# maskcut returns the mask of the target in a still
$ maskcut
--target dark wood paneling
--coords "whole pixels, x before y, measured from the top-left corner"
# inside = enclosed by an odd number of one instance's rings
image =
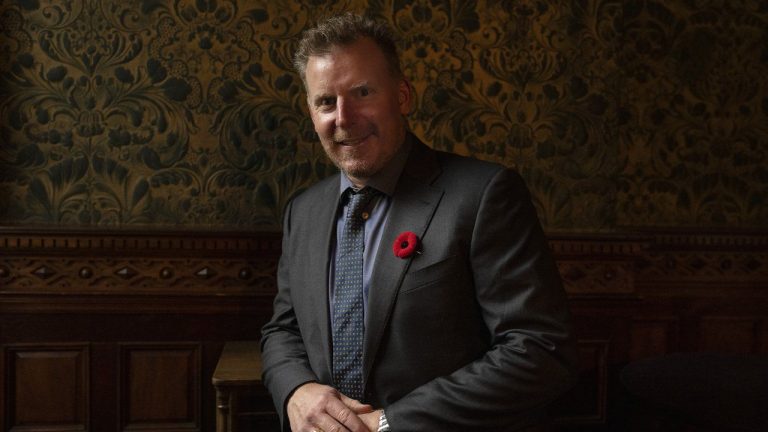
[[[215,399],[210,380],[224,341],[233,340],[258,339],[258,331],[264,320],[263,314],[240,313],[226,314],[139,314],[122,312],[106,314],[51,314],[47,313],[23,314],[0,314],[0,346],[5,347],[7,342],[16,340],[48,345],[50,341],[64,341],[90,339],[89,349],[90,359],[90,430],[96,432],[121,431],[119,420],[119,385],[121,378],[121,354],[123,346],[152,345],[176,347],[180,343],[182,347],[193,345],[199,346],[200,355],[199,360],[197,388],[200,395],[200,431],[214,430],[215,424]],[[3,402],[13,399],[6,390],[2,397]]]
[[[701,339],[700,343],[703,351],[711,351],[746,354],[755,352],[759,352],[762,348],[760,331],[761,327],[761,319],[757,319],[745,317],[705,317],[701,320],[700,329]]]
[[[17,345],[9,344],[4,347],[6,383],[7,387],[4,391],[4,398],[8,417],[5,428],[12,430],[29,430],[37,428],[53,431],[87,430],[89,415],[89,393],[88,389],[89,377],[89,350],[86,344]]]
[[[121,344],[120,368],[120,395],[121,425],[123,430],[170,430],[189,431],[200,430],[200,348],[198,344],[157,343],[153,344]]]
[[[260,326],[270,317],[275,289],[275,270],[280,251],[279,233],[191,233],[120,231],[105,233],[0,228],[0,345],[3,351],[0,415],[6,430],[37,415],[51,416],[64,427],[104,432],[133,429],[214,430],[215,396],[210,380],[224,341],[257,340]],[[768,353],[768,236],[764,233],[634,233],[630,235],[556,236],[550,240],[570,298],[581,359],[580,383],[555,406],[563,430],[632,430],[632,416],[627,416],[617,372],[632,361],[676,351],[712,350],[745,353]],[[48,401],[62,407],[43,414],[35,413],[42,386],[75,369],[83,372],[79,379],[62,384],[64,391]],[[77,356],[57,359],[24,357],[29,349],[33,352],[79,352]],[[24,368],[45,364],[37,382]],[[268,398],[258,398],[256,410],[270,411]]]
[[[192,430],[210,431],[215,428],[215,398],[210,378],[225,340],[258,339],[259,329],[269,315],[275,288],[274,271],[279,254],[279,234],[244,235],[240,233],[153,233],[120,231],[105,234],[86,231],[36,231],[0,228],[0,347],[4,348],[23,343],[49,345],[53,343],[85,341],[89,343],[91,381],[83,393],[90,404],[89,415],[84,415],[88,431],[105,432],[133,429]],[[5,383],[10,366],[2,365],[4,383],[0,415],[4,430],[8,430],[12,412],[7,409],[16,398]],[[174,397],[155,403],[149,403],[158,393],[157,389]],[[130,385],[134,389],[133,404],[122,405],[131,398]],[[150,349],[126,352],[127,347]],[[24,402],[25,410],[35,406]],[[184,370],[184,380],[176,374]],[[145,381],[155,386],[146,389]]]
[[[557,418],[557,423],[565,425],[602,423],[607,413],[608,363],[609,342],[605,340],[579,340],[577,345],[580,370],[579,380],[575,386],[555,404],[551,414]]]
[[[570,297],[577,337],[582,348],[582,374],[578,386],[556,404],[560,427],[563,431],[678,431],[688,427],[657,411],[640,409],[619,381],[619,371],[634,361],[680,351],[714,351],[739,353],[768,354],[768,337],[765,333],[768,311],[768,238],[764,233],[643,233],[630,236],[581,237],[577,236],[554,237],[551,242]],[[600,382],[583,350],[583,343],[589,340],[605,340],[609,349],[606,355],[607,389],[601,396],[606,416],[588,415],[593,404],[595,384]]]
[[[675,351],[678,345],[679,329],[679,321],[676,317],[656,318],[646,318],[633,320],[631,327],[631,336],[629,360],[637,360],[643,358],[660,355],[669,352]]]

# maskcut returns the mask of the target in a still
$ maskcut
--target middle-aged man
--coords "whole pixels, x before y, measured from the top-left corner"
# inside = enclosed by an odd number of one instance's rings
[[[349,14],[326,20],[303,34],[294,62],[305,84],[310,115],[323,147],[342,174],[327,178],[291,201],[285,210],[283,246],[273,318],[262,330],[264,379],[287,431],[497,431],[522,430],[536,423],[546,405],[571,385],[573,377],[566,299],[528,192],[519,175],[501,166],[432,150],[409,132],[405,118],[411,107],[413,92],[401,71],[395,46],[386,27],[365,18]]]

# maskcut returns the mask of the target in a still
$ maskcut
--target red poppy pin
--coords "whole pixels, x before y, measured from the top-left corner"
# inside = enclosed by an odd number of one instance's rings
[[[393,252],[398,258],[405,259],[411,257],[415,252],[418,253],[417,247],[418,247],[419,240],[416,234],[410,231],[406,231],[399,234],[393,245]]]

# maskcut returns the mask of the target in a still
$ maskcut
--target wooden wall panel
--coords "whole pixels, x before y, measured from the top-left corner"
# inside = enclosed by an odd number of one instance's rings
[[[633,360],[660,355],[676,350],[678,346],[679,328],[679,319],[675,317],[667,317],[665,318],[659,318],[637,319],[632,322],[630,331],[631,333],[630,350],[629,359]]]
[[[7,418],[4,428],[12,430],[33,430],[43,428],[48,431],[64,431],[87,430],[89,415],[89,350],[86,344],[27,345],[5,345],[4,356],[6,360],[6,386],[4,390]]]
[[[31,231],[12,228],[0,228],[0,350],[20,344],[48,345],[64,342],[87,342],[90,350],[90,385],[84,392],[90,402],[87,423],[77,428],[98,432],[129,430],[214,430],[215,399],[210,379],[224,341],[258,338],[258,330],[268,317],[275,288],[274,271],[279,254],[280,234],[213,233],[118,231],[103,234],[90,231],[56,230]],[[0,419],[3,431],[7,431],[12,413],[7,406],[17,399],[6,384],[10,362],[2,364]],[[175,397],[154,404],[150,402],[159,388]],[[172,382],[153,379],[157,370]],[[133,404],[123,406],[131,397],[130,388],[134,389]],[[155,386],[144,390],[145,382]]]
[[[200,362],[200,347],[196,344],[178,344],[161,343],[157,344],[125,344],[121,345],[120,380],[120,399],[121,425],[123,430],[168,430],[191,431],[200,430],[200,379],[201,375]]]
[[[609,340],[579,340],[577,346],[580,365],[580,373],[579,380],[575,387],[558,402],[552,414],[557,418],[557,422],[564,425],[599,423],[604,422],[607,411],[608,365]]]
[[[761,352],[763,338],[761,334],[762,324],[761,319],[745,317],[706,317],[701,320],[700,329],[700,344],[703,351],[711,351],[746,354]]]
[[[213,233],[116,231],[109,232],[0,229],[0,348],[3,352],[0,415],[5,431],[34,421],[43,383],[76,368],[83,376],[62,386],[71,397],[48,400],[63,408],[46,412],[57,422],[52,427],[99,432],[127,430],[212,430],[215,426],[215,398],[210,379],[224,341],[258,339],[259,328],[271,315],[280,242],[279,233]],[[747,353],[768,353],[768,234],[688,233],[675,234],[637,233],[631,235],[555,236],[550,240],[571,301],[582,369],[580,383],[554,407],[563,431],[633,430],[622,422],[620,370],[632,361],[676,351],[714,350]],[[46,365],[40,383],[24,370],[36,362]],[[269,400],[260,400],[258,410],[272,410]],[[76,353],[46,364],[60,352]],[[26,356],[29,351],[47,353],[41,358]]]

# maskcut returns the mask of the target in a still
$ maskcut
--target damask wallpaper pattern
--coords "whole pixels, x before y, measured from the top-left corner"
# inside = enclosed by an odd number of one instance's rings
[[[527,180],[546,230],[553,232],[593,232],[656,227],[764,229],[768,227],[768,9],[766,1],[684,0],[475,0],[268,1],[240,0],[5,0],[0,3],[0,224],[111,227],[180,227],[194,229],[277,230],[283,205],[295,194],[335,170],[324,157],[305,110],[303,89],[289,62],[298,35],[320,17],[349,10],[365,12],[390,22],[399,39],[406,73],[418,93],[410,127],[433,147],[515,166]]]

